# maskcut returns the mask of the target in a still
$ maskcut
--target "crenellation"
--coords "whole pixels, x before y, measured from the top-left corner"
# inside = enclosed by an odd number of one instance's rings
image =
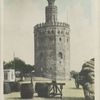
[[[33,28],[36,29],[46,27],[62,27],[69,28],[69,24],[61,22],[57,22],[53,23],[49,24],[51,23],[42,23],[38,24]]]

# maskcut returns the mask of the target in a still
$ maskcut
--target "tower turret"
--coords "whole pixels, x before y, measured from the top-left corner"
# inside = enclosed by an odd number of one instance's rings
[[[47,14],[45,14],[46,16],[46,23],[52,23],[57,22],[57,6],[54,5],[55,0],[47,0],[48,2],[48,7],[47,5],[45,13]]]
[[[49,5],[54,5],[55,0],[47,0]]]

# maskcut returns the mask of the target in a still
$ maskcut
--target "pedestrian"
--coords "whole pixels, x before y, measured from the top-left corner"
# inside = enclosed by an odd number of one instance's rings
[[[82,69],[80,73],[80,77],[84,77],[82,78],[80,79],[82,79],[81,82],[83,84],[81,84],[83,88],[85,99],[86,100],[94,100],[95,99],[94,86],[94,57],[93,59],[89,59],[91,60],[83,64]]]
[[[84,83],[83,87],[85,98],[85,100],[94,100],[95,99],[94,92],[94,72],[89,72],[87,77],[88,79],[87,83],[86,81],[85,84]]]

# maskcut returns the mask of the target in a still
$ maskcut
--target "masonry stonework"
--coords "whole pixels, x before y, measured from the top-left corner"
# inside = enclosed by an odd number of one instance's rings
[[[36,74],[39,75],[50,78],[54,80],[58,80],[67,79],[69,78],[70,60],[70,28],[69,24],[64,23],[60,22],[57,21],[57,8],[54,4],[55,0],[48,0],[48,6],[46,8],[46,21],[45,23],[37,24],[34,28],[34,33],[35,51],[35,62]]]

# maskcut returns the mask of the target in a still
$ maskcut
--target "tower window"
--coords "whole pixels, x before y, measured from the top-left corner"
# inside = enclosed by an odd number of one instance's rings
[[[50,31],[48,29],[48,34],[50,34]]]
[[[69,41],[67,38],[67,43]]]
[[[60,51],[58,55],[62,60],[63,56],[62,51],[61,53]]]
[[[54,33],[54,30],[52,30],[52,33]]]
[[[60,31],[58,31],[58,34],[60,34]]]
[[[59,41],[61,41],[61,38],[59,38]]]
[[[50,66],[50,71],[52,71],[52,68]]]

